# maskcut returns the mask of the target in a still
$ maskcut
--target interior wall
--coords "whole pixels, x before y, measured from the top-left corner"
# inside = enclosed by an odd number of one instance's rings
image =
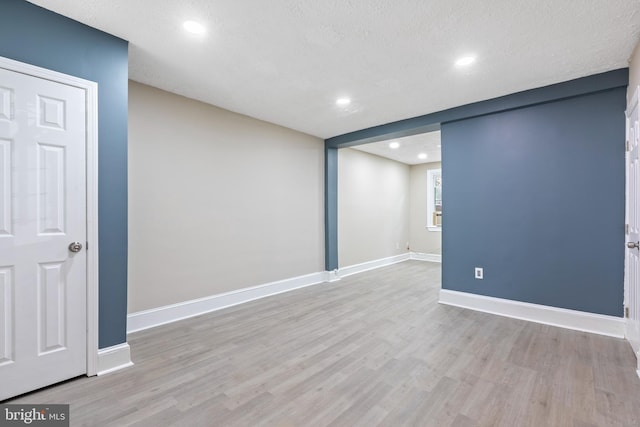
[[[427,229],[427,195],[428,195],[427,182],[428,170],[441,169],[441,162],[432,162],[410,166],[410,203],[409,226],[409,242],[411,251],[420,253],[441,254],[441,231],[431,231]]]
[[[353,149],[346,148],[338,151],[338,246],[339,268],[406,253],[409,240],[409,166],[398,162]]]
[[[621,317],[623,307],[625,165],[624,160],[625,120],[625,86],[589,94],[443,124],[442,133],[443,181],[445,185],[443,233],[443,288],[508,299]],[[474,279],[474,267],[484,267],[484,280]]]
[[[640,84],[640,40],[634,50],[629,62],[629,84],[627,94],[627,99],[630,100],[633,94],[636,89]]]
[[[130,117],[129,138],[129,222],[130,226],[129,313],[307,274],[324,271],[323,220],[323,141],[317,138],[130,81],[129,110]]]
[[[99,347],[103,348],[126,342],[127,270],[127,93],[128,71],[128,42],[22,0],[3,0],[0,9],[0,56],[89,80],[98,83],[98,135],[99,273]]]

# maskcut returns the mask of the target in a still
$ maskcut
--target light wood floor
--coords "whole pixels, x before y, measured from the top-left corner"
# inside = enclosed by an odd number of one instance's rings
[[[129,336],[135,367],[101,377],[81,378],[22,397],[11,403],[70,403],[72,425],[101,426],[444,426],[640,426],[640,381],[634,372],[635,360],[629,345],[622,340],[519,321],[437,304],[441,272],[438,264],[410,261],[346,278],[339,282],[309,287]]]

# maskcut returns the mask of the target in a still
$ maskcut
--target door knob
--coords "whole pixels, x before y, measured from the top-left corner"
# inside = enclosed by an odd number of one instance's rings
[[[640,248],[640,242],[628,242],[627,244],[627,248],[632,249],[636,248],[636,249]]]
[[[80,242],[72,242],[69,246],[69,251],[76,253],[81,251],[81,250],[83,246]]]

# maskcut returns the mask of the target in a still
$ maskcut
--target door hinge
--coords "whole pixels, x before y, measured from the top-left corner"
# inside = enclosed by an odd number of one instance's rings
[[[625,233],[628,234],[629,234],[629,224],[625,224]]]
[[[629,148],[629,142],[630,141],[626,140],[626,151],[630,151]]]
[[[88,240],[85,245],[86,250],[88,251],[89,249]],[[628,227],[627,225],[627,229],[628,231]]]
[[[629,308],[627,305],[625,308],[625,318],[629,318]]]

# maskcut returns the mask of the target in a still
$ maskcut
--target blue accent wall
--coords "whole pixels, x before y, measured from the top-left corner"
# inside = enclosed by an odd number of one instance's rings
[[[442,124],[442,164],[444,188],[442,287],[446,289],[620,317],[623,310],[625,168],[624,161],[625,118],[625,87],[613,89],[489,115]],[[474,267],[484,267],[484,280],[474,280]]]
[[[444,184],[442,288],[472,293],[620,317],[623,310],[624,243],[624,183],[625,94],[628,83],[628,69],[624,68],[551,85],[336,136],[325,141],[326,151],[439,129],[442,133],[442,165]],[[325,192],[327,254],[337,255],[337,237],[333,236],[337,223],[337,190]],[[325,168],[327,182],[337,181],[337,156],[327,156]],[[484,281],[473,279],[474,267],[484,267]]]
[[[126,342],[127,286],[127,125],[128,103],[128,42],[21,0],[0,0],[0,56],[42,67],[93,81],[98,83],[99,119],[99,284],[99,347],[103,348]]]

